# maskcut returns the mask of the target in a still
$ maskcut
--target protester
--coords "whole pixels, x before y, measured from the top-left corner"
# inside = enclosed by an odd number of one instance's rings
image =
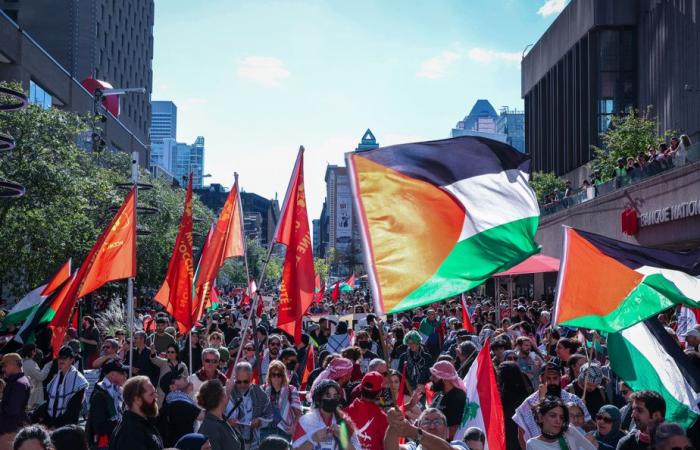
[[[0,383],[2,398],[0,405],[0,436],[5,434],[17,432],[21,427],[29,423],[29,418],[26,412],[31,393],[31,388],[30,383],[23,371],[23,363],[19,354],[15,353],[8,353],[1,358],[0,365],[3,375],[2,383]]]
[[[521,371],[516,362],[503,362],[498,367],[497,375],[499,388],[502,404],[505,423],[506,449],[511,450],[515,450],[520,448],[520,443],[518,437],[518,427],[513,418],[517,409],[533,391],[528,378]]]
[[[123,400],[122,387],[128,378],[129,368],[123,365],[118,360],[114,360],[103,364],[104,379],[95,386],[89,401],[89,409],[88,418],[85,428],[90,448],[96,450],[108,449],[110,437],[122,417],[122,404]]]
[[[258,448],[261,440],[260,432],[262,428],[267,426],[273,419],[273,413],[268,396],[262,388],[253,382],[253,369],[248,362],[239,362],[234,369],[235,376],[232,382],[229,402],[225,412],[226,417],[229,421],[240,433],[246,450],[254,450]]]
[[[426,384],[430,378],[430,370],[433,358],[429,353],[423,350],[421,336],[417,331],[413,330],[405,334],[402,342],[407,346],[407,350],[399,358],[398,368],[403,368],[406,363],[406,374],[407,380],[410,384],[411,389],[416,389],[417,386]]]
[[[692,450],[691,443],[683,428],[677,424],[673,423],[661,423],[655,428],[653,437],[654,447],[655,450],[676,450],[680,449],[685,450]]]
[[[301,417],[294,432],[292,449],[311,450],[318,448],[330,450],[360,450],[361,446],[354,426],[340,409],[342,390],[338,383],[330,379],[325,379],[318,382],[312,392],[312,409]],[[347,433],[348,439],[347,447],[343,449],[338,445],[342,426],[343,434]]]
[[[430,370],[431,374],[432,390],[437,394],[431,406],[436,408],[444,414],[447,419],[448,433],[449,440],[452,440],[461,421],[466,399],[466,388],[463,381],[457,373],[453,365],[447,361],[438,361]]]
[[[108,450],[160,450],[164,448],[161,436],[151,420],[157,416],[158,411],[156,390],[147,376],[135,376],[125,383],[123,389],[123,397],[126,410],[123,414],[122,419],[112,434]]]
[[[84,399],[85,392],[88,386],[88,382],[84,376],[73,364],[76,358],[76,353],[68,346],[64,346],[58,351],[58,372],[47,386],[48,401],[36,412],[36,421],[50,428],[56,428],[69,424],[77,424]]]
[[[300,386],[300,382],[299,375],[295,372],[299,362],[298,354],[296,349],[290,347],[282,350],[279,355],[279,360],[283,365],[286,369],[288,379],[288,383],[298,389]],[[273,363],[271,361],[270,365]],[[269,366],[268,369],[269,372]]]
[[[484,450],[486,437],[483,431],[476,427],[471,427],[466,430],[463,440],[467,444],[469,450]]]
[[[344,349],[350,346],[350,339],[348,333],[348,326],[347,322],[342,321],[336,326],[336,330],[334,334],[328,338],[326,345],[326,350],[333,353],[340,353]]]
[[[158,428],[165,446],[172,446],[183,436],[189,433],[193,433],[195,428],[195,421],[203,419],[203,413],[191,397],[193,386],[188,380],[184,371],[167,373],[161,380],[161,388],[167,384],[168,393],[166,396],[162,406],[159,410],[158,421]]]
[[[51,432],[50,437],[54,450],[87,450],[89,448],[85,431],[79,425],[66,425]]]
[[[261,439],[265,439],[267,436],[276,435],[290,441],[298,420],[302,413],[302,409],[298,391],[289,381],[289,367],[279,361],[273,361],[269,366],[267,382],[262,388],[269,399],[273,415],[273,420],[266,424],[261,431]]]
[[[664,421],[666,410],[666,404],[664,399],[659,393],[652,391],[637,391],[631,394],[632,406],[632,419],[635,423],[636,429],[620,439],[617,446],[617,450],[642,450],[652,448],[654,444],[653,439],[655,428]]]
[[[43,382],[47,379],[51,369],[52,363],[47,361],[41,369],[39,365],[35,360],[37,357],[37,348],[35,344],[25,344],[20,351],[22,358],[22,369],[30,382],[31,388],[30,398],[26,407],[30,410],[44,402]]]
[[[197,395],[197,402],[206,412],[203,422],[199,428],[198,432],[206,436],[210,442],[212,450],[242,450],[244,447],[238,435],[224,417],[224,411],[227,405],[228,401],[224,387],[218,379],[204,381]]]
[[[353,369],[353,365],[351,361],[345,358],[338,357],[331,360],[328,365],[315,379],[310,390],[312,396],[318,384],[325,380],[334,380],[341,388],[340,397],[341,395],[341,404],[350,404],[347,400],[349,396],[348,396],[343,388],[351,378]]]
[[[164,376],[172,372],[176,372],[185,376],[189,376],[188,372],[187,365],[179,360],[179,347],[175,344],[168,344],[165,351],[166,357],[164,358],[158,356],[155,350],[155,346],[152,345],[150,357],[151,363],[155,365],[159,370],[158,382],[157,386],[158,402],[159,406],[161,406],[168,390],[163,389],[162,383]],[[167,383],[165,388],[169,387],[169,383]]]
[[[540,430],[538,435],[527,440],[526,450],[559,450],[564,448],[582,450],[595,450],[594,445],[587,440],[583,435],[574,428],[569,426],[569,416],[568,411],[561,399],[557,397],[549,396],[539,402],[536,409],[537,415],[537,423]]]
[[[389,425],[384,438],[384,450],[469,450],[464,441],[448,441],[449,430],[446,417],[438,410],[434,408],[429,408],[422,412],[415,425],[410,423],[402,416],[401,412],[392,408],[387,414]],[[403,444],[398,443],[401,438],[411,439],[409,443]]]
[[[270,335],[267,339],[267,347],[264,352],[260,364],[260,376],[263,380],[267,378],[267,373],[270,362],[274,360],[278,359],[280,353],[282,342],[280,335]]]
[[[93,362],[98,356],[98,351],[100,344],[100,335],[95,325],[95,320],[90,316],[84,316],[82,323],[82,334],[79,339],[82,346],[83,366],[86,367],[92,367]]]
[[[589,413],[595,415],[602,406],[608,403],[607,395],[602,387],[603,379],[603,373],[600,365],[593,363],[584,363],[578,372],[576,380],[567,387],[568,391],[583,399]]]
[[[37,425],[31,425],[20,430],[14,438],[13,446],[13,450],[53,450],[53,446],[48,432],[44,427]]]
[[[390,385],[392,398],[398,398],[403,397],[404,411],[405,415],[408,420],[412,421],[418,418],[421,412],[421,408],[420,399],[422,395],[421,390],[414,390],[413,395],[409,392],[408,383],[404,383],[404,387],[403,392],[399,393],[402,378],[401,373],[393,369],[389,371],[390,375]]]
[[[345,411],[358,429],[358,439],[363,450],[383,450],[384,446],[383,444],[384,436],[388,423],[387,416],[383,409],[378,406],[379,397],[383,389],[384,381],[384,376],[378,372],[368,372],[362,379],[360,384],[361,388],[360,398],[355,399]]]
[[[156,327],[155,331],[149,338],[157,353],[165,353],[168,346],[176,344],[174,337],[164,331],[168,325],[168,321],[165,317],[159,316],[161,317],[156,318]]]
[[[192,394],[193,399],[195,399],[200,388],[205,381],[217,379],[224,385],[226,384],[227,380],[224,374],[218,370],[220,355],[217,349],[211,348],[207,348],[202,351],[201,359],[202,363],[202,368],[188,377],[188,381],[193,385]]]
[[[208,437],[200,433],[188,433],[180,438],[175,445],[176,450],[211,450],[212,448],[211,443]]]
[[[596,426],[596,430],[593,435],[598,445],[598,450],[616,450],[618,442],[627,434],[620,429],[621,421],[621,417],[620,410],[613,405],[604,405],[599,410],[595,417]]]

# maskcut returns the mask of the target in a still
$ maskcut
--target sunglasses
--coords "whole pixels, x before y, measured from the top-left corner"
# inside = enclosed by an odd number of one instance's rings
[[[277,372],[272,373],[271,371],[270,376],[273,377],[281,377],[279,378],[283,377],[283,374],[278,372]]]
[[[203,361],[206,363],[212,364],[216,364],[220,361],[217,359],[207,359]]]
[[[612,418],[605,416],[598,414],[600,415],[596,415],[596,420],[599,420],[609,424],[613,422]]]
[[[236,382],[234,382],[238,385],[245,384],[250,384],[250,380],[236,380]]]
[[[245,348],[245,351],[255,351],[254,348]]]
[[[431,420],[424,420],[420,422],[421,427],[436,427],[445,425],[445,422],[441,419],[435,419]]]

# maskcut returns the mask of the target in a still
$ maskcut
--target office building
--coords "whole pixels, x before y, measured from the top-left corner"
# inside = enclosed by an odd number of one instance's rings
[[[564,175],[580,168],[593,158],[591,145],[601,145],[600,134],[608,128],[611,115],[624,113],[631,108],[645,109],[652,105],[652,115],[656,117],[659,133],[671,129],[687,134],[695,142],[700,139],[700,58],[700,3],[696,0],[572,0],[522,61],[522,95],[525,101],[526,145],[533,158],[533,169]],[[587,175],[582,173],[574,177],[578,182]]]
[[[165,139],[177,140],[177,106],[171,101],[152,101],[152,109],[150,131],[150,140],[151,144],[161,142]]]
[[[0,0],[0,8],[10,17],[73,78],[80,81],[90,77],[106,81],[116,88],[146,88],[147,94],[128,94],[120,97],[120,122],[142,142],[147,143],[150,123],[150,95],[152,91],[153,28],[154,22],[154,0]],[[49,89],[52,83],[42,79],[44,88],[50,93],[59,95]]]
[[[68,20],[64,17],[67,11],[75,12],[74,8],[68,8],[67,3],[77,6],[77,2],[37,0],[27,1],[0,0],[0,80],[19,81],[33,102],[45,108],[54,107],[82,114],[93,112],[94,102],[93,93],[86,90],[79,81],[92,75],[91,70],[82,75],[80,67],[87,61],[92,61],[92,53],[84,54],[76,36],[77,30],[82,28],[77,25],[68,26]],[[115,53],[123,46],[132,50],[128,62],[123,54],[119,71],[126,78],[120,79],[99,75],[117,87],[145,87],[147,94],[132,93],[122,96],[122,114],[117,117],[107,113],[103,136],[109,151],[139,152],[139,164],[148,168],[148,126],[150,122],[150,106],[148,102],[151,88],[152,30],[152,0],[120,2],[124,5],[131,4],[131,17],[138,14],[140,18],[131,24],[127,18],[121,17],[125,22],[121,28],[118,24],[109,29],[119,28],[119,44],[115,46]],[[81,25],[89,9],[80,7],[81,16],[73,18]],[[114,36],[109,35],[110,46]],[[66,10],[56,4],[66,5]]]
[[[497,125],[498,115],[489,101],[484,99],[478,99],[466,117],[457,123],[455,127],[451,130],[450,137],[470,136],[485,137],[503,142],[507,142],[507,135],[497,132]]]
[[[525,136],[525,116],[524,111],[520,111],[506,107],[503,107],[496,121],[496,133],[506,135],[506,142],[513,147],[522,153],[526,153]]]
[[[313,253],[316,257],[320,257],[320,249],[321,245],[320,240],[320,229],[321,223],[320,219],[312,219],[312,231]]]

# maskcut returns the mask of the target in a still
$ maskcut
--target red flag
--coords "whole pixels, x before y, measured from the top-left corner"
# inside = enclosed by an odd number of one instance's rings
[[[426,401],[426,407],[428,407],[433,404],[432,403],[434,398],[434,392],[432,389],[432,383],[428,383],[424,385]]]
[[[245,243],[243,238],[242,219],[237,178],[223,207],[215,226],[200,258],[200,265],[196,283],[196,294],[193,304],[193,320],[198,319],[206,306],[210,301],[211,290],[215,279],[226,259],[237,256],[243,256],[245,252]]]
[[[247,306],[251,304],[250,297],[246,292],[243,297],[240,304],[242,306]]]
[[[301,390],[305,390],[307,387],[307,382],[310,375],[313,370],[315,370],[315,356],[314,349],[313,345],[309,344],[308,347],[305,369],[302,375],[301,384]]]
[[[165,307],[168,313],[176,320],[180,332],[184,333],[192,328],[192,300],[194,265],[192,245],[192,230],[193,226],[192,207],[192,175],[189,180],[185,198],[184,209],[182,214],[178,233],[165,280],[155,297],[156,301]]]
[[[53,276],[46,285],[41,294],[41,296],[48,296],[55,290],[62,285],[71,277],[72,268],[71,267],[72,263],[72,259],[69,259]]]
[[[355,289],[355,276],[353,272],[346,281],[346,283],[350,288]]]
[[[404,363],[402,370],[401,378],[399,387],[398,392],[396,398],[396,405],[404,416],[405,414],[405,400],[404,395],[406,379],[406,374],[407,362]]]
[[[67,327],[77,300],[99,288],[107,282],[136,276],[136,213],[135,188],[132,188],[118,211],[110,223],[101,234],[81,266],[50,324],[53,332],[52,343],[55,357],[59,350]]]
[[[262,298],[263,297],[259,297],[256,309],[256,315],[258,318],[261,317],[262,314],[264,309],[264,302]]]
[[[275,238],[277,242],[287,246],[282,274],[277,327],[291,335],[298,343],[301,338],[301,325],[302,316],[309,307],[314,297],[314,267],[310,233],[304,188],[303,161],[303,146],[299,151],[281,213]]]
[[[476,330],[470,320],[467,306],[464,297],[463,293],[461,297],[462,311],[462,323],[463,329],[467,331],[471,334],[476,334]]]
[[[331,297],[334,303],[337,303],[340,297],[340,281],[339,281],[334,284],[334,285],[333,289],[331,293]]]

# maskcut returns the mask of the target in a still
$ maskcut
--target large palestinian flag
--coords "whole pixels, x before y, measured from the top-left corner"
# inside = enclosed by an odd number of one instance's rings
[[[700,306],[700,250],[688,252],[679,252],[641,247],[584,231],[566,227],[564,231],[564,246],[559,275],[555,313],[555,324],[614,332],[622,330],[678,304],[683,304],[694,307]]]
[[[658,320],[650,319],[617,333],[609,333],[607,343],[608,353],[612,370],[635,391],[644,390],[652,390],[661,394],[666,404],[666,420],[688,427],[700,416],[698,405],[700,401],[700,371],[689,362],[688,358]]]
[[[528,183],[530,162],[528,157],[504,143],[477,137],[462,137],[452,139],[399,145],[346,154],[354,198],[358,214],[370,284],[379,314],[407,310],[457,295],[482,283],[494,273],[506,270],[540,250],[534,241],[539,218],[539,211],[535,195]]]

